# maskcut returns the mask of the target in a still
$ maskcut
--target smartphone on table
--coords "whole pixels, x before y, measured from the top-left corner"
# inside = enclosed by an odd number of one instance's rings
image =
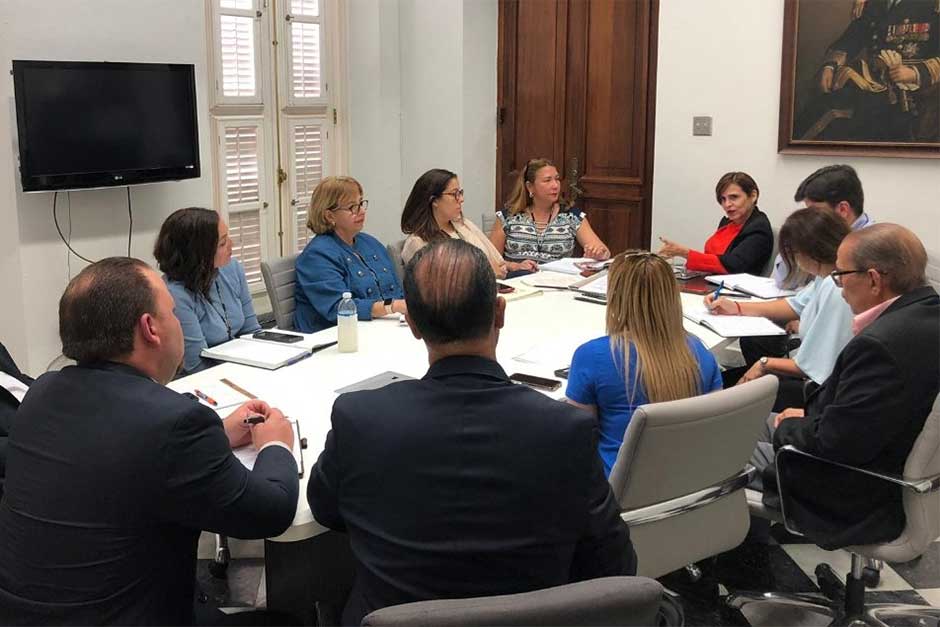
[[[497,282],[498,294],[504,294],[511,293],[515,291],[514,287],[505,283]]]
[[[550,391],[556,390],[561,386],[561,382],[557,380],[521,373],[515,373],[509,376],[511,381],[523,384],[543,390]]]
[[[303,336],[294,334],[282,333],[271,331],[259,331],[252,335],[252,339],[285,343],[294,343],[303,340]]]

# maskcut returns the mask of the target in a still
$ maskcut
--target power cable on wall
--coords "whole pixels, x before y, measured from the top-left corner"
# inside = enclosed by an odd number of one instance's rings
[[[53,198],[52,212],[55,226],[58,233],[63,242],[71,253],[90,264],[95,262],[81,255],[72,248],[69,241],[64,236],[59,224],[57,214],[57,200],[58,192],[56,191]],[[70,209],[69,211],[69,219],[71,223]],[[71,229],[70,231],[69,240],[71,236]]]
[[[127,197],[128,215],[129,225],[128,232],[127,253],[127,257],[131,257],[131,243],[133,224],[133,220],[131,198],[131,194],[130,187],[126,186]]]

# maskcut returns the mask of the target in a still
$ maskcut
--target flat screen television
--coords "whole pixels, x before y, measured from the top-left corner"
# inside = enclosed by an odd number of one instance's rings
[[[13,71],[22,187],[26,192],[120,186],[200,177],[200,166],[194,69],[192,64],[80,62],[13,60]]]

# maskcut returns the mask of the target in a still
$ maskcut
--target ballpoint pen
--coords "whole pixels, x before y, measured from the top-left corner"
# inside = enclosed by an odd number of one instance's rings
[[[265,417],[260,415],[253,415],[248,417],[243,420],[244,424],[249,425],[254,425],[259,424],[265,422]]]
[[[207,395],[198,389],[194,389],[193,392],[197,397],[212,406],[216,406],[218,405],[217,401]]]

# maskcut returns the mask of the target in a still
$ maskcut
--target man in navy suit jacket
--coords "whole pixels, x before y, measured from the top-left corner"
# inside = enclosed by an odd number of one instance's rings
[[[533,590],[601,576],[636,574],[636,556],[596,451],[597,429],[590,414],[511,382],[494,358],[505,307],[484,254],[461,240],[448,240],[422,248],[407,266],[404,283],[411,332],[426,343],[431,366],[423,379],[395,383],[380,389],[343,394],[334,402],[331,431],[309,481],[307,497],[317,521],[335,530],[347,530],[357,565],[356,579],[342,622],[358,625],[366,614],[381,607],[421,600],[503,594]]]
[[[0,500],[2,500],[3,494],[8,437],[13,417],[20,404],[20,393],[23,388],[28,388],[33,379],[22,373],[17,366],[4,345],[0,342],[0,373],[5,376],[0,376]],[[9,387],[6,382],[10,383]]]
[[[201,529],[241,538],[260,538],[281,534],[293,521],[299,489],[296,464],[291,452],[293,428],[280,412],[254,400],[222,420],[211,410],[164,387],[178,370],[183,354],[183,334],[173,311],[174,302],[159,275],[138,259],[109,258],[87,267],[71,281],[60,302],[59,313],[63,353],[78,364],[38,377],[20,407],[10,434],[6,494],[0,505],[0,624],[191,624],[194,620],[194,593],[197,540]],[[232,454],[232,447],[252,443],[261,450],[250,473]],[[262,413],[267,421],[251,428],[243,423],[247,413]]]

